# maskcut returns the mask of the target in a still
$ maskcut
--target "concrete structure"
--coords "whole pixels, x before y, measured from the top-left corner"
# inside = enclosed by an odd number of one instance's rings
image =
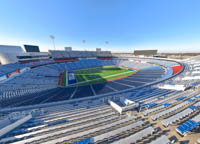
[[[1,137],[6,134],[18,127],[32,118],[32,115],[28,115],[26,116],[21,119],[20,119],[13,123],[5,127],[0,130],[0,137]]]
[[[11,63],[15,63],[19,61],[18,60],[17,56],[20,54],[24,53],[23,49],[19,46],[14,46],[4,45],[0,45],[0,62],[2,65]]]
[[[114,109],[121,114],[124,112],[126,112],[134,109],[139,107],[139,104],[134,102],[130,100],[121,98],[120,101],[125,105],[119,105],[113,101],[109,100],[108,101],[108,102],[113,109]]]
[[[159,86],[160,89],[166,89],[177,90],[181,90],[183,91],[187,88],[183,85],[177,85],[179,84],[174,85],[166,84],[167,85]]]
[[[96,48],[97,53],[98,52],[101,52],[101,48]]]
[[[47,52],[25,52],[27,53],[22,53],[17,56],[18,60],[18,62],[22,62],[20,63],[26,62],[30,62],[44,60],[49,60],[50,58],[49,53]]]
[[[65,47],[65,51],[72,51],[72,47]]]

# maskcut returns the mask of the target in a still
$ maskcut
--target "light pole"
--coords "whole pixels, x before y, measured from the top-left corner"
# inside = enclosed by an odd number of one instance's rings
[[[53,42],[54,50],[56,50],[55,44],[55,40],[54,42],[55,37],[52,35],[50,35],[50,39],[51,38]]]
[[[86,40],[82,40],[82,43],[86,43]]]
[[[106,45],[110,44],[109,43],[109,41],[105,41],[105,49],[106,47],[107,49]]]
[[[84,44],[86,43],[86,40],[82,40],[83,45],[83,49],[85,46]]]

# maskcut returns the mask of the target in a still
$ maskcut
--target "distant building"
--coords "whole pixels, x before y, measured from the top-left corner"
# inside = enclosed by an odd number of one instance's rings
[[[134,50],[134,55],[138,56],[139,55],[148,56],[152,56],[157,55],[157,50]]]

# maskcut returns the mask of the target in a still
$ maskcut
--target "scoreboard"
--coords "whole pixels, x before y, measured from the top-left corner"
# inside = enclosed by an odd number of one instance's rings
[[[30,45],[24,45],[24,47],[27,53],[28,52],[40,52],[39,47],[40,46]]]

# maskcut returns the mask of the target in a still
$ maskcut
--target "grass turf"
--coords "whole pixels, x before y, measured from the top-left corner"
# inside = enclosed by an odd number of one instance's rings
[[[103,82],[117,78],[132,75],[134,72],[135,74],[135,71],[131,71],[127,69],[122,68],[115,66],[102,66],[104,67],[89,68],[85,69],[77,70],[74,71],[75,75],[76,78],[78,83],[75,85],[85,85],[97,83]]]

